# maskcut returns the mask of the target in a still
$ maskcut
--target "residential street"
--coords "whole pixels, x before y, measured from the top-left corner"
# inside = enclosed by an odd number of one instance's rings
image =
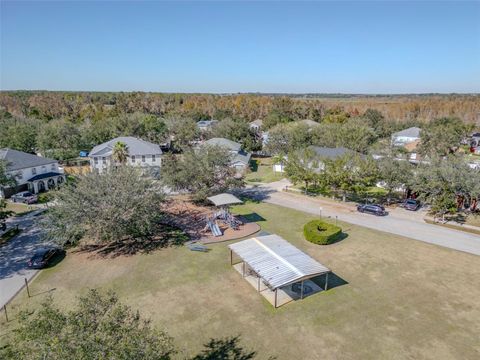
[[[4,245],[0,247],[0,308],[9,301],[23,286],[25,277],[30,280],[39,270],[27,270],[26,265],[28,260],[40,244],[40,231],[34,222],[39,220],[34,216],[39,213],[40,209],[24,216],[11,218],[7,220],[7,226],[11,227],[18,224],[23,231],[17,236],[9,241]]]
[[[351,205],[311,198],[281,191],[290,182],[282,180],[277,182],[249,188],[244,191],[254,198],[269,203],[291,208],[310,213],[320,215],[320,207],[322,217],[330,217],[334,219],[337,215],[339,220],[354,224],[403,236],[429,243],[473,254],[480,255],[480,236],[473,234],[426,223],[423,220],[423,214],[407,211],[403,209],[394,209],[387,217],[381,217],[360,213]]]

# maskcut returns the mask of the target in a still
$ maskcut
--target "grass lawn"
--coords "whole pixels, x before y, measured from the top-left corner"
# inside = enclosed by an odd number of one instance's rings
[[[281,180],[285,177],[282,173],[273,172],[273,167],[272,158],[253,158],[251,161],[251,170],[245,177],[246,181],[249,182],[268,183]]]
[[[11,211],[17,215],[21,215],[29,212],[33,210],[33,207],[30,206],[22,203],[17,203],[7,202],[6,211]]]
[[[466,224],[474,226],[480,227],[480,215],[476,214],[470,214],[466,219]]]
[[[275,309],[230,267],[227,243],[211,245],[212,251],[208,253],[191,252],[185,247],[169,248],[149,254],[111,259],[92,258],[87,254],[71,253],[56,267],[42,271],[29,288],[34,297],[29,299],[23,291],[8,309],[12,319],[20,308],[32,309],[47,296],[46,292],[50,289],[56,302],[67,308],[77,294],[85,292],[88,287],[113,288],[121,299],[151,318],[157,326],[167,329],[183,352],[180,357],[197,352],[210,337],[241,335],[242,343],[248,348],[258,351],[260,360],[272,354],[279,359],[478,359],[480,354],[480,305],[480,257],[352,225],[339,223],[349,235],[345,240],[326,246],[313,245],[303,239],[302,226],[315,216],[265,203],[248,203],[234,208],[236,212],[257,217],[263,229],[280,235],[333,270],[336,275],[348,283]],[[6,325],[2,315],[0,322],[1,334],[5,334],[15,323],[15,319]]]

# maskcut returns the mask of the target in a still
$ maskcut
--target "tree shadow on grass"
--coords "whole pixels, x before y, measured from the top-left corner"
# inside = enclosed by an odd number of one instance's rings
[[[241,339],[237,336],[223,339],[211,339],[208,343],[204,344],[204,350],[199,354],[192,358],[192,360],[216,360],[221,359],[230,360],[247,360],[254,359],[257,354],[255,351],[249,351],[240,346],[239,341]]]
[[[108,244],[90,244],[81,246],[73,252],[86,253],[90,253],[104,257],[113,257],[134,255],[140,253],[149,253],[156,250],[172,246],[178,246],[182,245],[190,239],[188,235],[178,228],[170,225],[159,225],[155,234],[148,237],[123,239],[123,240],[112,242]]]
[[[246,214],[240,215],[246,223],[248,223],[266,221],[266,219],[256,213],[248,213],[250,214]]]

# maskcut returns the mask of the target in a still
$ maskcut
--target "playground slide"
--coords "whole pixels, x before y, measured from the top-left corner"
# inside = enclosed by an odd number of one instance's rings
[[[222,236],[222,233],[217,223],[216,223],[209,221],[208,224],[209,227],[214,236]]]

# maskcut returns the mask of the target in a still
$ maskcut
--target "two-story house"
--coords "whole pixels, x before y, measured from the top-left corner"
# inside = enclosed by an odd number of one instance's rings
[[[65,176],[60,168],[57,160],[42,157],[16,150],[5,148],[0,150],[0,160],[5,161],[6,170],[6,174],[16,181],[16,186],[4,187],[0,190],[0,195],[7,198],[16,193],[22,191],[29,191],[33,193],[39,193],[55,187],[65,182]]]
[[[89,155],[90,159],[90,166],[93,171],[104,172],[114,164],[112,158],[113,150],[116,143],[121,142],[126,145],[128,153],[127,164],[130,165],[144,168],[147,171],[154,177],[159,177],[161,165],[161,157],[163,153],[159,145],[155,144],[133,137],[117,137],[105,143],[95,146],[91,151]]]

